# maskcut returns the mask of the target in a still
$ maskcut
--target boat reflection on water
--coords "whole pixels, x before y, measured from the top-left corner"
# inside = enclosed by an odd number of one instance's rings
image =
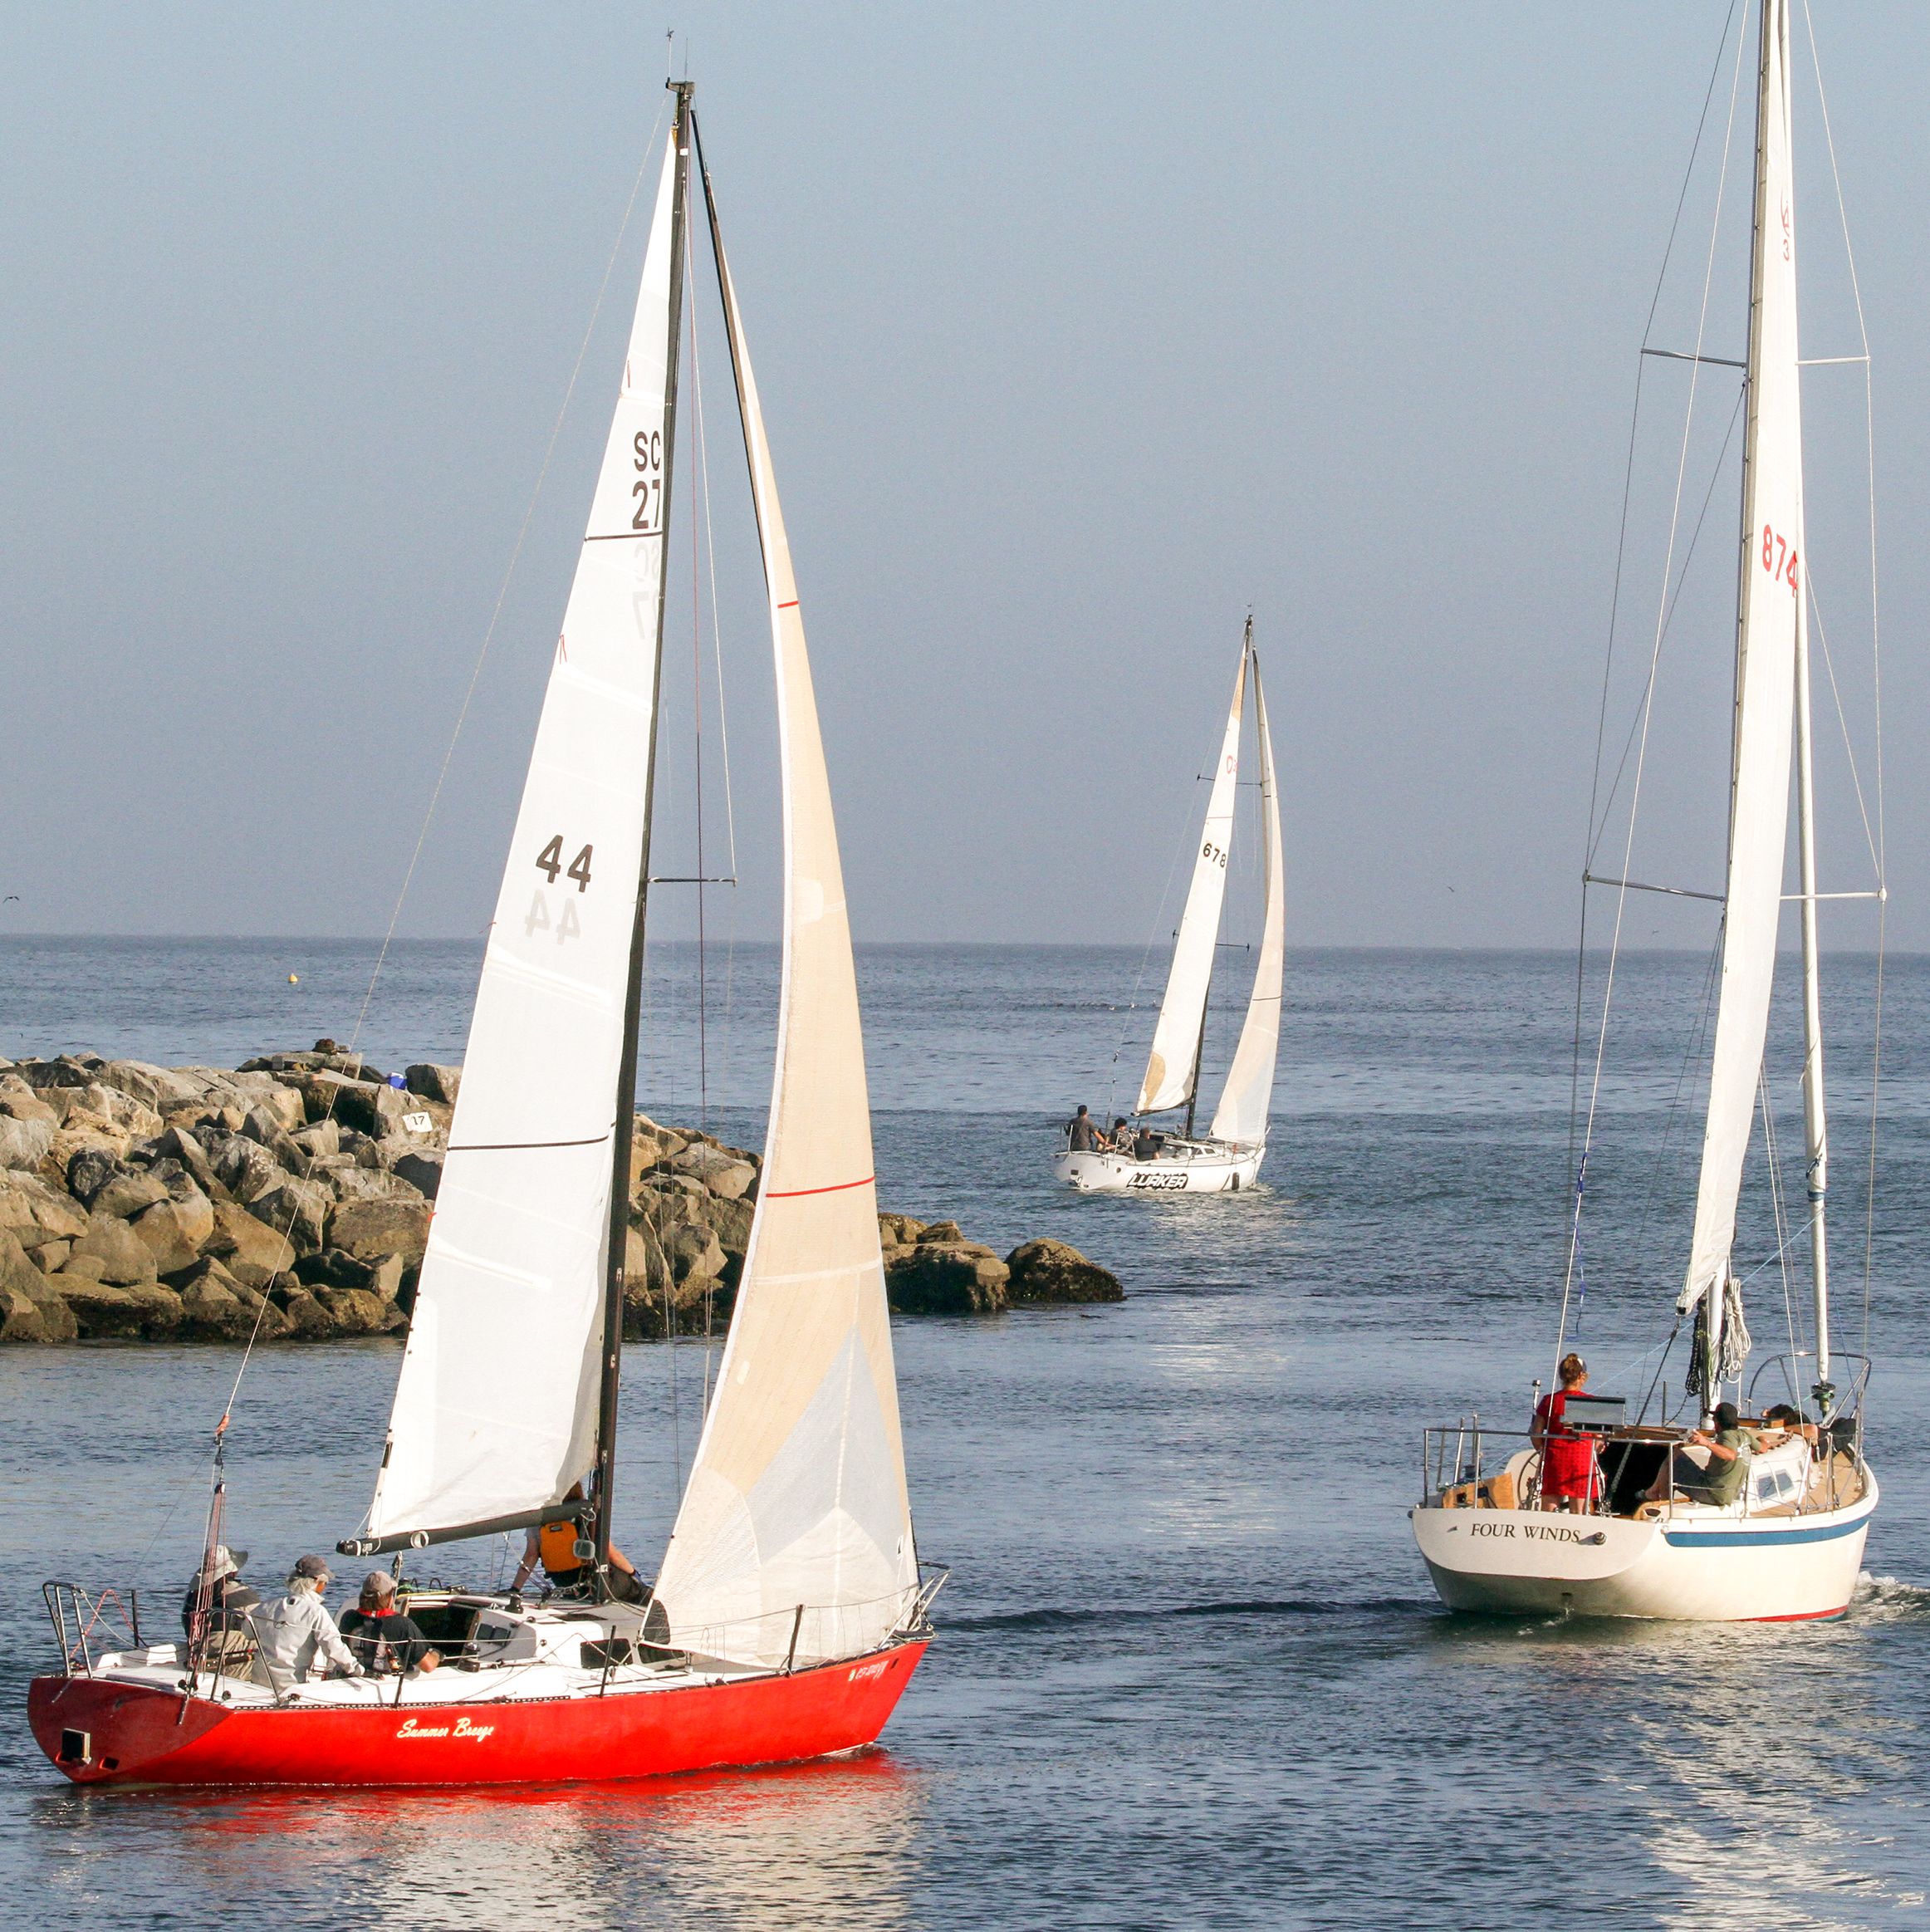
[[[213,1923],[244,1911],[272,1912],[281,1925],[340,1925],[359,1919],[413,1927],[458,1925],[481,1932],[554,1921],[587,1932],[651,1925],[888,1926],[908,1922],[923,1781],[879,1748],[849,1757],[793,1766],[605,1784],[409,1790],[136,1791],[48,1795],[45,1810],[85,1824],[90,1849],[105,1841],[142,1858],[149,1910],[165,1920],[170,1906]],[[66,1883],[56,1860],[48,1869],[53,1906],[92,1861],[77,1860]]]

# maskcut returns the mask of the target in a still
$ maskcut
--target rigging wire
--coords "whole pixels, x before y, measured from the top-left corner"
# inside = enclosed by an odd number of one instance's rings
[[[664,110],[660,104],[624,208],[566,385],[453,723],[405,870],[349,1038],[347,1053],[356,1057],[367,1017],[479,683],[553,458],[649,166]],[[226,1405],[214,1431],[213,1480],[218,1482],[233,1410],[256,1347],[269,1302],[264,1292]],[[296,1210],[292,1206],[282,1236],[285,1241],[293,1225]],[[333,1096],[325,1118],[333,1118]]]
[[[1621,878],[1629,878],[1651,723],[1659,658],[1672,603],[1670,594],[1701,365],[1699,359],[1705,340],[1717,245],[1726,189],[1746,36],[1738,35],[1714,211],[1705,267],[1695,342],[1697,360],[1692,366],[1688,406],[1685,414],[1657,620],[1640,711],[1641,729],[1632,785]],[[1580,1171],[1592,1147],[1629,887],[1624,884],[1618,889],[1597,1042],[1576,1179],[1555,1354],[1558,1361],[1566,1332],[1577,1258],[1584,1196]]]
[[[1859,332],[1864,379],[1866,453],[1866,500],[1869,553],[1876,807],[1876,858],[1879,894],[1887,885],[1887,848],[1884,816],[1883,707],[1879,583],[1879,550],[1874,425],[1874,375],[1865,313],[1810,2],[1803,0],[1803,13]],[[1868,1356],[1874,1262],[1874,1216],[1878,1160],[1888,897],[1879,895],[1866,1193],[1863,1296],[1863,1349]]]

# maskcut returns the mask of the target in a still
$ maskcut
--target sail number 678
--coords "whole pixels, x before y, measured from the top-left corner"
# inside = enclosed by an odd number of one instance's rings
[[[1766,522],[1762,527],[1761,545],[1761,562],[1763,569],[1771,575],[1773,582],[1786,581],[1793,596],[1799,594],[1798,557],[1796,551]]]

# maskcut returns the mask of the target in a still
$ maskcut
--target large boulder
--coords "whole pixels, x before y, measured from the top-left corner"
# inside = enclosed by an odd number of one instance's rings
[[[322,1248],[334,1203],[329,1189],[318,1181],[285,1175],[278,1186],[247,1203],[249,1214],[290,1242],[299,1253],[311,1253]]]
[[[22,1318],[12,1332],[0,1339],[58,1341],[73,1339],[78,1331],[74,1318],[42,1272],[10,1232],[0,1231],[0,1301],[29,1302],[37,1312],[31,1324]]]
[[[1112,1272],[1091,1262],[1070,1244],[1053,1239],[1036,1239],[1016,1246],[1006,1258],[1010,1274],[1007,1293],[1013,1304],[1114,1302],[1125,1298],[1122,1285]]]
[[[893,1309],[909,1313],[963,1315],[998,1312],[1006,1307],[1007,1266],[989,1249],[972,1243],[922,1243],[893,1248],[885,1256],[888,1302]]]
[[[59,1123],[60,1115],[36,1094],[34,1089],[14,1073],[0,1076],[0,1112],[20,1120],[40,1120],[52,1127]]]
[[[198,1134],[186,1127],[174,1124],[146,1145],[146,1150],[157,1164],[169,1160],[178,1163],[204,1194],[212,1194],[218,1184],[212,1160]]]
[[[389,1171],[426,1198],[434,1200],[437,1194],[446,1158],[443,1150],[413,1148],[394,1158]]]
[[[0,1283],[0,1344],[44,1343],[56,1339],[48,1332],[41,1304],[14,1289]]]
[[[380,1333],[402,1324],[403,1319],[399,1311],[365,1288],[324,1288],[316,1290],[316,1298],[320,1301],[332,1319],[336,1333],[346,1336]]]
[[[461,1067],[422,1063],[408,1066],[404,1076],[409,1092],[453,1107],[458,1099],[462,1072]]]
[[[8,1114],[0,1114],[0,1168],[31,1170],[37,1167],[52,1147],[56,1129],[48,1119],[21,1119]]]
[[[0,1173],[0,1228],[10,1232],[23,1248],[35,1248],[47,1242],[76,1238],[86,1230],[87,1213],[65,1192],[37,1176],[19,1172]]]
[[[723,1273],[727,1258],[713,1229],[698,1223],[679,1222],[664,1231],[663,1244],[674,1278],[678,1284],[713,1280]]]
[[[352,1128],[378,1140],[399,1127],[402,1115],[414,1110],[408,1095],[385,1084],[352,1079],[339,1072],[323,1071],[300,1076],[300,1089],[310,1122],[331,1119],[338,1126]]]
[[[175,1107],[201,1102],[208,1091],[205,1083],[188,1074],[134,1060],[119,1060],[107,1062],[95,1071],[99,1083],[115,1089],[162,1115]]]
[[[318,1169],[316,1179],[324,1179],[336,1199],[343,1203],[398,1199],[419,1202],[424,1198],[420,1191],[397,1174],[379,1167],[371,1168],[354,1163]],[[336,1156],[337,1161],[348,1157]]]
[[[280,1187],[290,1177],[266,1147],[251,1136],[238,1134],[229,1136],[211,1152],[215,1174],[231,1194],[244,1205],[252,1205],[257,1199]]]
[[[757,1180],[757,1169],[753,1165],[723,1149],[695,1141],[663,1162],[670,1170],[700,1180],[709,1191],[726,1199],[740,1198]]]
[[[185,1339],[224,1341],[246,1341],[256,1332],[258,1309],[242,1300],[238,1285],[217,1261],[209,1260],[180,1292],[183,1312],[182,1334]]]
[[[92,1213],[128,1221],[169,1198],[168,1188],[151,1174],[123,1166],[110,1175],[92,1194],[88,1204]]]
[[[345,1202],[335,1209],[330,1226],[331,1244],[360,1259],[375,1260],[394,1253],[419,1262],[425,1248],[432,1210],[429,1202],[419,1197]]]
[[[181,1326],[184,1311],[180,1297],[152,1282],[125,1285],[113,1284],[94,1277],[72,1264],[51,1280],[75,1318],[83,1339],[138,1336],[161,1340],[176,1334]]]
[[[214,1231],[213,1206],[198,1193],[191,1204],[166,1199],[146,1209],[129,1223],[133,1233],[150,1250],[156,1273],[171,1273],[186,1268],[198,1258],[203,1244]]]
[[[204,1253],[219,1258],[228,1272],[247,1288],[262,1292],[295,1268],[296,1258],[292,1245],[280,1234],[234,1202],[217,1201],[213,1205],[214,1231],[204,1245]]]
[[[756,1209],[753,1203],[747,1199],[705,1195],[690,1202],[688,1211],[689,1217],[711,1228],[724,1251],[742,1255],[746,1250]]]
[[[152,1249],[122,1220],[110,1215],[92,1214],[86,1232],[76,1242],[62,1274],[75,1271],[85,1261],[91,1262],[99,1279],[112,1286],[130,1286],[153,1283],[158,1272]]]

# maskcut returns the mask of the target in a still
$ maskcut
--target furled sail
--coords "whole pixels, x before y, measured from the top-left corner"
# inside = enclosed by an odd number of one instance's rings
[[[1264,1143],[1267,1131],[1281,1017],[1284,939],[1283,857],[1276,779],[1266,711],[1256,656],[1252,664],[1260,764],[1265,895],[1262,934],[1252,991],[1241,1033],[1210,1130],[1212,1138],[1251,1145]]]
[[[1142,1114],[1184,1105],[1193,1095],[1199,1046],[1217,940],[1232,833],[1247,655],[1243,650],[1220,758],[1216,770],[1196,861],[1144,1078],[1133,1111]]]
[[[776,1064],[759,1197],[717,1388],[656,1587],[673,1644],[697,1652],[774,1666],[858,1655],[881,1645],[911,1607],[918,1582],[878,1228],[867,1088],[853,955],[834,816],[793,571],[757,390],[713,208],[713,243],[737,375],[767,578],[776,660],[785,836],[784,945]]]
[[[375,1536],[446,1532],[531,1514],[561,1499],[593,1461],[615,1119],[629,953],[645,828],[666,508],[666,392],[676,135],[665,158],[625,373],[548,686],[478,990],[466,1062],[368,1530]]]
[[[1737,1205],[1765,1044],[1782,893],[1790,797],[1797,620],[1805,587],[1800,379],[1794,238],[1788,28],[1785,0],[1764,0],[1748,395],[1730,833],[1718,1012],[1690,1262],[1679,1305],[1685,1312],[1727,1278],[1734,1238]]]

